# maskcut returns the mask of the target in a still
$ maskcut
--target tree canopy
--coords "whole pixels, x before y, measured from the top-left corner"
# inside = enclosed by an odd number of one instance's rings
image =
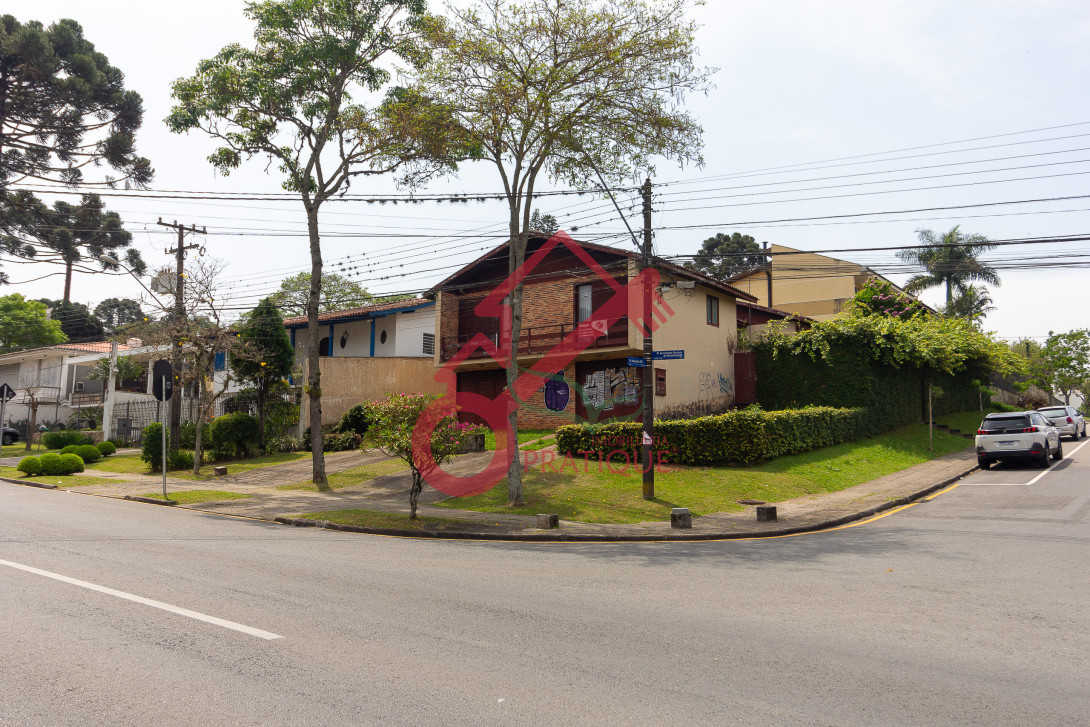
[[[93,314],[102,324],[108,334],[113,334],[128,324],[142,322],[146,317],[139,302],[133,299],[107,298],[99,303],[94,309]]]
[[[529,221],[529,230],[536,231],[551,235],[559,230],[559,223],[554,215],[543,213],[538,209],[534,209]]]
[[[46,305],[37,301],[28,301],[20,294],[17,293],[0,297],[0,353],[6,353],[17,350],[62,343],[68,340],[62,329],[59,321],[48,318]]]
[[[721,281],[725,280],[739,273],[760,268],[765,264],[765,258],[762,252],[762,248],[752,236],[735,232],[728,236],[724,233],[719,233],[703,241],[701,248],[692,261],[685,265],[690,268]]]
[[[318,311],[323,312],[367,305],[373,298],[363,286],[339,274],[323,272],[321,283],[321,292]],[[311,273],[302,272],[285,279],[281,282],[280,287],[269,299],[285,316],[296,316],[305,314],[311,286]]]
[[[955,226],[941,236],[930,230],[921,230],[917,232],[921,247],[902,250],[897,254],[903,261],[924,267],[925,273],[913,275],[905,286],[906,292],[913,294],[937,286],[944,286],[946,293],[945,299],[947,308],[954,302],[954,294],[965,295],[971,282],[982,282],[999,287],[1001,281],[996,270],[978,259],[981,253],[994,249],[996,245],[980,234],[967,235],[961,232],[959,226]]]
[[[1043,345],[1026,346],[1029,365],[1029,382],[1049,393],[1057,392],[1063,395],[1065,402],[1070,403],[1072,394],[1076,391],[1088,392],[1080,388],[1090,377],[1090,329],[1078,329],[1061,333],[1050,332]]]
[[[60,323],[61,328],[70,342],[102,341],[105,336],[105,331],[101,322],[90,312],[85,304],[68,302],[61,300],[40,299],[42,303],[49,307],[49,316]]]
[[[987,288],[983,286],[968,285],[964,290],[960,292],[954,297],[953,301],[942,309],[943,315],[970,320],[979,326],[986,315],[996,309],[992,304],[992,299]]]
[[[251,311],[247,314],[238,330],[238,335],[241,345],[231,359],[230,364],[239,378],[252,384],[256,390],[260,429],[259,441],[261,448],[265,447],[265,413],[270,392],[274,385],[291,374],[294,361],[294,351],[280,313],[271,298],[265,298]]]

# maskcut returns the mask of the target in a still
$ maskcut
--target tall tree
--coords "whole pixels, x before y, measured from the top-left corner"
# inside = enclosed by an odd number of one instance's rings
[[[1078,329],[1062,333],[1050,332],[1045,342],[1030,359],[1030,370],[1032,382],[1048,393],[1058,392],[1063,395],[1065,403],[1070,404],[1071,397],[1090,376],[1090,329]]]
[[[105,336],[105,331],[101,322],[91,314],[86,305],[81,303],[72,303],[61,300],[42,299],[41,302],[49,307],[49,317],[59,322],[62,330],[69,340],[73,342],[101,341]]]
[[[538,209],[534,209],[529,221],[528,228],[530,230],[544,233],[550,236],[559,230],[559,223],[554,215],[543,213]]]
[[[409,138],[399,132],[389,115],[352,98],[378,92],[391,76],[382,63],[398,58],[413,64],[422,60],[412,26],[424,15],[425,0],[266,0],[246,3],[245,15],[255,23],[255,48],[229,45],[213,58],[201,62],[194,76],[177,80],[172,86],[176,104],[166,122],[175,134],[199,128],[222,144],[208,159],[220,173],[227,174],[256,155],[276,163],[283,174],[283,188],[298,193],[307,220],[311,265],[311,283],[306,309],[308,320],[308,375],[314,483],[324,490],[328,488],[321,446],[321,399],[318,319],[323,270],[318,215],[325,202],[347,190],[356,175],[390,173],[405,159],[422,158],[434,152],[434,143],[414,145],[413,139],[437,139],[426,134]],[[402,181],[410,183],[428,175],[424,165]]]
[[[363,286],[337,273],[322,272],[321,289],[318,309],[320,313],[365,305],[371,301],[372,297]],[[311,287],[311,272],[302,272],[284,279],[279,288],[269,299],[283,314],[288,316],[305,315]]]
[[[922,247],[902,250],[897,255],[905,262],[923,267],[925,272],[911,277],[905,287],[906,292],[913,294],[932,287],[945,286],[946,306],[950,307],[954,300],[954,293],[965,294],[971,282],[982,282],[998,287],[1001,282],[996,270],[978,259],[981,253],[994,249],[996,245],[980,234],[966,235],[960,231],[959,225],[944,234],[939,235],[930,230],[920,230],[917,234]]]
[[[710,70],[695,66],[695,24],[684,16],[690,0],[480,0],[468,7],[447,3],[448,18],[431,18],[425,27],[433,58],[415,80],[411,93],[429,99],[424,108],[447,108],[458,126],[480,145],[480,156],[496,168],[508,203],[510,244],[509,268],[512,272],[524,263],[533,198],[540,175],[571,185],[590,186],[599,171],[609,184],[618,184],[653,171],[653,157],[700,162],[701,128],[679,105],[685,93],[706,91]],[[516,362],[522,323],[523,290],[520,284],[510,297],[509,357]],[[523,502],[521,467],[517,454],[510,466],[508,499],[513,505]],[[506,367],[509,387],[519,375],[517,365]],[[517,433],[517,411],[509,415],[509,428]]]
[[[0,353],[6,353],[17,350],[62,343],[68,340],[62,329],[59,321],[50,319],[47,314],[47,306],[39,301],[27,301],[21,294],[16,293],[6,296],[0,297]]]
[[[128,324],[142,322],[146,317],[139,302],[133,299],[108,298],[99,303],[94,309],[93,314],[102,324],[108,334],[113,334]]]
[[[739,273],[759,268],[765,264],[765,258],[762,252],[762,248],[752,236],[735,232],[728,236],[724,233],[718,233],[714,236],[704,240],[700,250],[691,262],[687,263],[687,267],[722,281]]]
[[[260,427],[260,447],[265,450],[265,417],[270,392],[274,385],[291,374],[294,361],[294,351],[279,311],[271,298],[265,298],[251,311],[247,314],[238,332],[243,347],[231,358],[230,364],[239,378],[255,386]]]
[[[84,37],[82,28],[75,20],[63,19],[46,28],[39,22],[20,23],[12,14],[0,16],[0,213],[0,251],[24,257],[34,257],[52,226],[47,209],[31,191],[13,189],[13,185],[28,182],[56,183],[69,186],[116,185],[146,187],[154,176],[149,160],[136,154],[134,136],[142,121],[142,101],[139,95],[124,88],[124,75]],[[115,172],[96,182],[84,179],[84,169],[105,163]]]

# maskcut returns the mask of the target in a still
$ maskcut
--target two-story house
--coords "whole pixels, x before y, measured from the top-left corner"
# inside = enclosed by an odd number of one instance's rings
[[[520,427],[551,427],[575,421],[642,420],[644,376],[653,376],[656,413],[668,414],[698,404],[707,409],[726,409],[735,402],[734,359],[737,343],[737,300],[755,301],[755,297],[689,269],[656,260],[652,268],[641,273],[641,257],[634,252],[573,240],[562,234],[549,239],[534,236],[528,243],[521,332],[517,361],[522,383],[514,393]],[[438,344],[435,356],[440,378],[452,378],[456,391],[496,399],[505,389],[508,364],[496,351],[507,351],[502,312],[505,304],[509,246],[505,242],[429,290],[437,302]],[[628,358],[643,356],[644,293],[652,296],[653,346],[658,352],[673,351],[675,358],[656,360],[649,371]]]

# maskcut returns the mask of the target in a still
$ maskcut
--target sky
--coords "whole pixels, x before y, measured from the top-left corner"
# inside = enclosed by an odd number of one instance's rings
[[[710,93],[686,99],[686,106],[704,128],[703,166],[678,167],[664,160],[655,169],[655,250],[661,256],[693,254],[707,236],[741,231],[763,241],[831,255],[870,266],[900,284],[910,273],[889,248],[916,243],[918,230],[960,230],[1002,241],[1090,234],[1090,97],[1084,92],[1090,72],[1090,8],[1075,0],[1044,0],[1036,3],[970,0],[725,2],[714,0],[697,9],[699,64],[716,68]],[[199,190],[216,195],[281,192],[276,170],[256,158],[228,177],[218,176],[206,159],[214,145],[199,133],[172,135],[162,122],[171,107],[170,84],[229,43],[251,44],[253,30],[237,0],[170,3],[44,0],[18,10],[20,21],[73,18],[145,101],[145,119],[136,144],[157,170],[153,190]],[[499,242],[507,224],[502,203],[391,205],[339,202],[322,214],[326,270],[347,274],[375,294],[425,290]],[[157,219],[208,228],[190,239],[225,265],[222,299],[242,311],[278,287],[280,279],[310,268],[304,215],[299,202],[143,199],[114,197],[106,205],[119,212],[150,268],[171,262],[163,251],[175,238]],[[1086,254],[1087,242],[1007,245],[984,256],[999,268],[1003,286],[990,291],[995,307],[984,328],[1006,338],[1036,337],[1090,325],[1082,291],[1090,276],[1073,255]],[[575,237],[630,248],[633,244],[611,203],[596,196],[544,198],[537,204]],[[73,280],[73,299],[92,305],[108,297],[148,297],[129,274],[80,273]],[[53,265],[4,263],[13,283],[4,291],[58,299],[64,284]],[[478,162],[428,186],[424,193],[499,192],[496,169]],[[398,191],[389,177],[354,182],[352,194],[390,194]],[[635,229],[642,224],[634,194],[618,199]],[[936,288],[921,297],[931,305],[944,302]]]

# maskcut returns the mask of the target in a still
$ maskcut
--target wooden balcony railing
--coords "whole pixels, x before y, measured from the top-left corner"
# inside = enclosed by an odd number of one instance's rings
[[[105,391],[94,391],[90,392],[82,391],[75,391],[70,394],[69,399],[69,407],[74,408],[89,407],[103,405],[105,398]]]
[[[606,330],[604,334],[590,326],[567,323],[523,328],[518,351],[518,355],[541,355],[554,348],[577,329],[584,331],[590,343],[586,348],[591,349],[628,345],[628,324],[627,317],[622,317]],[[442,361],[451,360],[477,333],[476,331],[456,336],[445,336],[441,338],[441,346],[440,357]],[[469,356],[469,360],[488,358],[489,354],[482,349],[474,349]],[[499,333],[484,333],[498,347],[500,343]]]

